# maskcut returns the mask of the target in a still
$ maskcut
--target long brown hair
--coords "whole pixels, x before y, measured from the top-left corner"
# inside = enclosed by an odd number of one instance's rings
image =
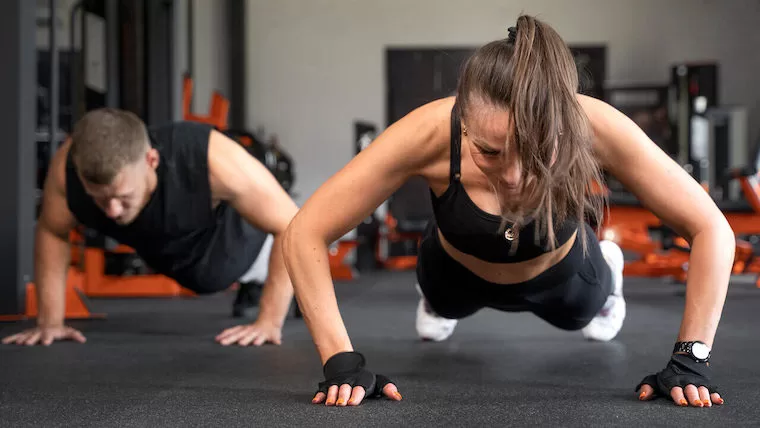
[[[571,52],[560,36],[548,25],[530,16],[519,16],[516,27],[509,28],[508,37],[487,44],[478,49],[465,63],[457,88],[457,103],[461,117],[466,121],[469,108],[474,100],[509,111],[513,133],[505,145],[514,144],[522,169],[522,183],[530,183],[529,187],[523,184],[521,201],[533,201],[530,207],[509,208],[512,204],[504,198],[495,184],[502,210],[502,229],[508,224],[518,228],[531,218],[538,224],[536,240],[540,236],[547,236],[552,248],[557,248],[554,226],[568,219],[597,223],[601,221],[605,201],[603,196],[593,190],[594,183],[603,183],[602,173],[592,151],[592,137],[589,122],[576,96],[579,88],[578,71]],[[584,227],[579,227],[585,252],[587,239]]]

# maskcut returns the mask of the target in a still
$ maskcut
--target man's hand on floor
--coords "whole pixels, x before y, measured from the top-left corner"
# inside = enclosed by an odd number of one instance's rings
[[[16,334],[3,338],[2,343],[28,346],[40,345],[49,346],[55,341],[71,340],[80,343],[86,343],[86,338],[80,331],[64,325],[57,325],[55,326],[40,326],[26,330]]]
[[[236,344],[242,346],[260,346],[266,343],[281,344],[282,328],[277,324],[264,320],[258,320],[252,324],[240,325],[225,330],[216,337],[216,341],[223,346],[227,346]]]

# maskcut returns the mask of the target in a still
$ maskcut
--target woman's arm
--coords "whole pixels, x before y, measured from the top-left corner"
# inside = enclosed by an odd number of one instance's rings
[[[425,174],[426,168],[440,156],[442,144],[435,144],[448,136],[447,106],[452,103],[442,100],[420,107],[390,127],[342,169],[321,186],[306,202],[289,226],[284,241],[283,249],[287,266],[305,322],[310,331],[323,364],[336,353],[353,350],[338,308],[328,262],[328,245],[358,225],[410,177]]]
[[[644,132],[631,120],[607,104],[587,97],[581,97],[581,102],[591,122],[596,138],[596,149],[604,168],[614,176],[648,208],[665,223],[686,239],[691,246],[684,315],[677,341],[702,341],[711,347],[721,316],[734,259],[735,239],[733,232],[726,219],[709,195],[688,173],[652,142]]]

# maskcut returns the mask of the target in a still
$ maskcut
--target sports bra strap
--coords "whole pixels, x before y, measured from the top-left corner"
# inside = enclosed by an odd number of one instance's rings
[[[461,124],[456,103],[452,109],[451,118],[450,168],[450,181],[459,181],[461,175],[460,171],[461,155]]]

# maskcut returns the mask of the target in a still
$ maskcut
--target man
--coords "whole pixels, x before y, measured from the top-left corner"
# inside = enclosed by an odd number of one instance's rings
[[[149,130],[137,116],[129,112],[107,108],[90,111],[76,125],[71,136],[54,156],[44,185],[42,209],[35,232],[35,282],[38,288],[39,314],[36,327],[5,338],[3,344],[49,345],[55,340],[86,341],[82,333],[64,324],[66,275],[70,261],[69,234],[78,222],[132,248],[150,267],[196,293],[205,294],[225,290],[236,281],[247,282],[255,279],[263,264],[268,271],[260,302],[259,316],[254,323],[225,330],[216,339],[220,344],[261,345],[267,342],[281,344],[281,330],[293,296],[292,287],[281,254],[281,235],[297,211],[296,205],[268,170],[236,142],[208,126],[190,122],[181,122]]]

